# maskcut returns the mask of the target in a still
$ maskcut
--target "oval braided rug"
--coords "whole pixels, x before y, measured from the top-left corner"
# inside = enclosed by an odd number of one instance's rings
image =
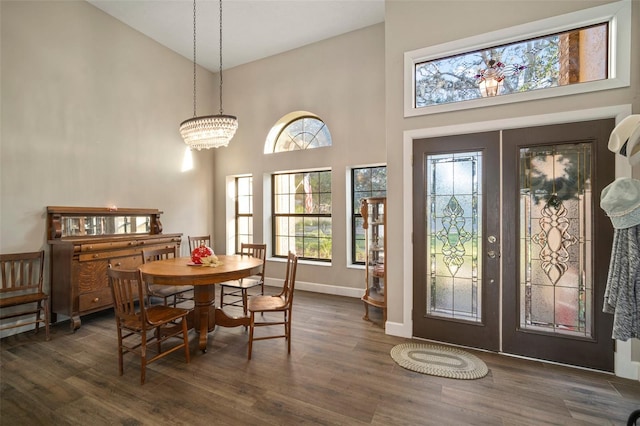
[[[395,362],[403,368],[425,374],[457,379],[476,379],[484,377],[488,374],[488,369],[485,363],[477,357],[465,351],[456,348],[432,344],[410,343],[395,345],[391,350],[391,356]]]

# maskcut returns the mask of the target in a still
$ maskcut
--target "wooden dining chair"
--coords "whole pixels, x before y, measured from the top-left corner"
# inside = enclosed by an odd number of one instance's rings
[[[203,236],[188,236],[189,248],[190,253],[192,253],[195,248],[199,247],[204,244],[205,246],[210,247],[211,247],[211,239],[210,235],[205,235]]]
[[[247,308],[250,314],[250,321],[248,351],[248,359],[251,360],[253,341],[262,340],[278,338],[285,338],[287,342],[287,349],[289,354],[291,350],[291,335],[292,305],[294,293],[295,281],[298,258],[294,253],[289,252],[287,262],[286,272],[282,290],[278,295],[257,295],[248,299]],[[273,334],[254,337],[255,328],[260,327],[277,326],[284,325],[284,334]],[[262,314],[277,313],[282,313],[284,317],[282,321],[270,319],[268,315],[262,316],[260,321],[256,321],[256,313]]]
[[[247,316],[247,309],[248,289],[260,286],[260,294],[264,296],[264,284],[266,260],[266,244],[241,243],[241,254],[257,258],[262,260],[262,267],[260,273],[254,277],[245,278],[221,283],[220,300],[220,307],[231,306],[242,307],[244,315]],[[227,301],[231,297],[231,302],[224,302],[224,296],[227,296]]]
[[[193,300],[193,298],[185,296],[185,293],[193,290],[193,286],[177,286],[157,285],[145,283],[148,300],[149,304],[151,304],[151,297],[155,297],[162,298],[165,306],[168,306],[168,299],[173,297],[173,301],[172,306],[177,306],[178,301]],[[142,249],[143,264],[155,261],[177,257],[177,247],[175,246],[170,247],[151,249]]]
[[[128,352],[137,354],[141,360],[141,384],[145,384],[146,368],[148,364],[166,356],[173,352],[184,348],[186,363],[190,362],[187,320],[189,310],[180,308],[159,305],[149,306],[146,302],[145,288],[140,270],[125,270],[109,268],[107,272],[114,304],[114,309],[117,326],[119,375],[123,375],[123,355]],[[172,338],[180,339],[181,343],[173,346],[168,350],[162,352],[162,343]],[[147,352],[151,343],[156,343],[156,354],[148,358]]]
[[[35,315],[35,319],[6,324],[0,327],[1,330],[25,326],[34,323],[37,334],[39,331],[40,322],[44,324],[45,330],[45,339],[50,340],[49,326],[50,322],[50,314],[48,294],[43,292],[44,251],[20,253],[0,254],[1,281],[0,286],[0,320]]]

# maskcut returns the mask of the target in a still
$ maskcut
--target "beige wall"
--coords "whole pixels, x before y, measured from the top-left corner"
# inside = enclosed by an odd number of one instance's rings
[[[214,153],[202,152],[194,156],[195,170],[183,173],[181,169],[185,146],[178,132],[179,122],[192,116],[192,63],[83,1],[3,1],[1,5],[1,92],[0,199],[0,251],[8,252],[46,249],[45,211],[47,205],[143,207],[163,209],[163,226],[166,233],[200,234],[213,231],[213,178],[210,164]],[[200,96],[215,99],[216,88],[214,75],[201,69],[198,83]]]
[[[224,111],[238,116],[239,128],[229,147],[216,153],[214,169],[215,179],[215,218],[216,251],[224,250],[225,220],[217,220],[224,217],[225,178],[232,175],[252,174],[254,178],[254,241],[264,241],[271,247],[271,241],[267,239],[262,222],[271,215],[262,211],[263,199],[263,177],[273,172],[311,168],[332,168],[333,256],[331,267],[305,264],[297,270],[297,287],[331,292],[326,286],[338,286],[359,290],[342,292],[351,295],[362,294],[364,287],[363,270],[347,268],[347,199],[349,195],[346,180],[347,169],[351,167],[385,162],[384,89],[384,24],[370,27],[231,69],[224,72]],[[334,144],[329,148],[263,155],[265,140],[270,129],[283,115],[300,110],[309,111],[319,116],[328,125]],[[270,277],[283,277],[284,263],[270,260],[265,274]]]

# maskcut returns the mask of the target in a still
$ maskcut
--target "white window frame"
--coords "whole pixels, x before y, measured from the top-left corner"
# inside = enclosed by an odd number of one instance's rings
[[[237,225],[236,220],[236,178],[241,177],[253,177],[253,174],[239,174],[237,175],[227,175],[225,181],[226,190],[225,203],[225,214],[227,226],[225,227],[226,235],[226,254],[235,254]],[[254,221],[254,229],[252,229],[252,236],[254,236],[255,226],[255,204],[252,209]],[[255,184],[255,180],[253,180],[253,184]],[[255,193],[253,193],[253,197],[255,197]]]
[[[346,221],[347,237],[346,241],[347,247],[346,246],[347,260],[346,258],[347,267],[353,267],[359,269],[365,269],[364,263],[359,263],[353,262],[353,258],[354,254],[353,249],[356,230],[353,226],[353,216],[357,213],[354,209],[353,202],[353,189],[354,183],[352,177],[353,171],[357,169],[372,168],[384,167],[388,169],[387,163],[374,163],[372,164],[359,165],[348,167],[346,170],[345,183],[346,181],[346,205],[348,206],[347,210]]]
[[[626,87],[630,85],[631,29],[631,0],[624,0],[617,2],[504,29],[438,45],[405,52],[404,57],[404,116],[409,117],[511,103]],[[499,96],[420,107],[415,107],[415,68],[416,64],[448,56],[452,56],[489,48],[493,46],[507,44],[588,26],[604,22],[609,22],[608,69],[610,74],[608,79]]]
[[[266,211],[267,204],[265,202],[265,218],[267,215],[270,219],[269,225],[265,221],[265,229],[269,229],[269,244],[272,248],[270,254],[270,259],[277,260],[286,261],[286,255],[282,254],[276,255],[276,245],[275,240],[276,236],[275,221],[277,217],[274,211],[275,206],[273,201],[275,188],[273,184],[273,179],[274,175],[303,173],[316,172],[330,172],[332,176],[331,178],[332,190],[332,210],[330,218],[332,226],[332,247],[330,259],[310,258],[302,257],[302,254],[296,252],[300,258],[299,263],[304,263],[318,265],[326,265],[331,266],[333,261],[333,246],[334,242],[333,235],[333,221],[335,217],[333,210],[333,199],[334,195],[333,188],[333,175],[334,171],[332,167],[323,167],[319,168],[309,168],[290,170],[275,171],[264,176],[268,178],[268,186],[269,190],[268,199],[272,201],[268,204],[269,212]],[[289,238],[295,238],[295,235],[289,235]]]

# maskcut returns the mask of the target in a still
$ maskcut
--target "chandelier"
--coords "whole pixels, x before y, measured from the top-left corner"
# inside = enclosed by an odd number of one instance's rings
[[[223,90],[222,57],[222,0],[219,1],[219,106],[220,104],[219,114],[198,117],[196,113],[196,0],[194,0],[193,6],[193,117],[180,123],[180,132],[185,143],[192,149],[200,150],[227,146],[237,130],[238,122],[235,116],[224,114],[222,104]]]

